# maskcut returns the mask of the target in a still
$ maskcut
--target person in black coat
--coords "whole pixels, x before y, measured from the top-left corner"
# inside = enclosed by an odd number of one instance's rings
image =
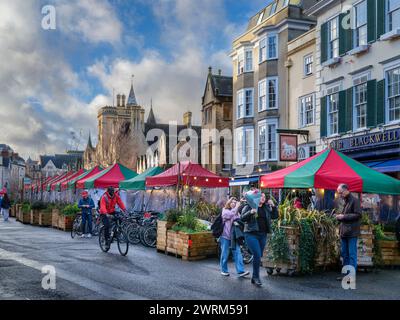
[[[1,204],[1,210],[3,214],[3,217],[5,222],[8,221],[9,217],[9,210],[11,206],[11,202],[9,198],[7,193],[5,193],[2,199]]]

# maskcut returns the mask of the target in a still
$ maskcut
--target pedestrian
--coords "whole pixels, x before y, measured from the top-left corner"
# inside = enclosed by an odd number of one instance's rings
[[[257,286],[262,286],[259,274],[261,260],[267,240],[267,234],[272,232],[271,224],[271,220],[279,218],[277,208],[271,199],[267,200],[267,196],[262,192],[258,209],[253,209],[248,204],[242,209],[241,219],[245,224],[244,228],[245,240],[249,249],[253,255],[253,272],[251,282]]]
[[[337,189],[338,194],[343,201],[344,205],[341,213],[336,214],[336,218],[340,223],[339,231],[341,240],[341,253],[343,266],[348,266],[350,265],[354,267],[355,271],[357,270],[357,241],[360,234],[360,230],[361,210],[360,201],[350,193],[348,185],[344,184],[340,184]],[[338,280],[342,280],[344,277],[338,277]]]
[[[115,191],[114,187],[110,186],[107,190],[102,196],[100,200],[100,214],[102,222],[104,226],[106,242],[106,248],[110,248],[110,222],[107,215],[113,216],[115,215],[116,207],[117,205],[121,210],[126,211],[126,208],[119,194]]]
[[[82,193],[82,197],[79,201],[78,206],[81,209],[82,213],[82,238],[86,237],[89,238],[92,236],[92,209],[96,207],[95,206],[93,199],[89,196],[88,190],[84,190]],[[88,233],[86,233],[86,230],[88,230]]]
[[[9,210],[11,206],[11,202],[9,198],[7,193],[4,193],[1,203],[1,208],[3,216],[5,222],[7,222],[9,218]]]
[[[240,217],[238,213],[239,202],[237,202],[236,198],[232,197],[226,203],[222,211],[223,231],[221,236],[219,240],[221,252],[220,261],[221,274],[224,276],[229,276],[228,266],[228,262],[229,254],[231,250],[232,230],[232,226],[235,220],[239,219]],[[250,273],[244,269],[244,265],[240,247],[237,241],[236,244],[232,250],[236,271],[239,277],[244,277]]]
[[[4,194],[2,190],[0,190],[0,215],[2,216],[3,215],[3,211],[1,207],[1,205]]]

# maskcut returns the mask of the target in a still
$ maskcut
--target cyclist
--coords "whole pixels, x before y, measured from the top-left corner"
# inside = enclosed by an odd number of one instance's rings
[[[119,194],[115,191],[114,187],[108,187],[106,192],[103,195],[100,200],[100,213],[105,232],[106,241],[107,243],[106,245],[109,249],[110,243],[110,222],[107,215],[111,215],[111,216],[115,214],[115,210],[116,204],[122,211],[126,212],[126,208]]]
[[[86,237],[89,238],[92,236],[92,209],[96,207],[95,206],[94,202],[90,196],[87,190],[82,191],[82,197],[79,201],[78,206],[82,211],[82,238]],[[89,233],[86,234],[86,223],[88,226],[87,228]]]

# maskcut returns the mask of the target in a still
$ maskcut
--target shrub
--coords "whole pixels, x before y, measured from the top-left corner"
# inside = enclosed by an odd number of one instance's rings
[[[77,204],[72,204],[74,205],[68,205],[64,207],[61,211],[61,214],[65,216],[73,216],[80,212],[80,209],[79,209]]]
[[[185,208],[178,217],[178,221],[177,222],[172,229],[175,231],[182,231],[188,233],[192,233],[199,232],[207,230],[207,228],[204,224],[199,221],[196,214],[196,210],[193,208]]]
[[[22,212],[25,213],[29,213],[31,211],[31,207],[29,203],[24,203],[22,206]]]
[[[42,210],[46,209],[47,205],[43,202],[39,201],[35,202],[34,202],[31,207],[32,210]]]
[[[175,223],[178,222],[178,218],[182,215],[182,211],[181,211],[177,209],[171,209],[167,211],[164,218],[167,222]]]
[[[217,205],[208,203],[203,201],[200,201],[194,205],[194,209],[196,210],[198,218],[204,220],[211,222],[215,220],[216,216],[221,212],[221,210]]]

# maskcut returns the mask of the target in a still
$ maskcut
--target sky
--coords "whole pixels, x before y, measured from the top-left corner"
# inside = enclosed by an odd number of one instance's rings
[[[189,110],[193,112],[193,122],[200,125],[201,113],[201,101],[209,65],[216,73],[219,68],[224,75],[232,75],[232,65],[229,54],[233,40],[245,31],[249,18],[268,4],[270,0],[77,0],[0,0],[0,143],[6,143],[22,156],[37,159],[39,154],[62,153],[69,149],[85,149],[89,131],[95,143],[97,135],[97,110],[105,105],[113,105],[113,92],[128,95],[132,77],[137,100],[145,108],[147,117],[151,100],[157,121],[165,123],[171,120],[181,120],[183,113]],[[47,13],[43,14],[41,9],[47,5],[54,6],[56,15],[55,30],[42,29],[42,21]]]

